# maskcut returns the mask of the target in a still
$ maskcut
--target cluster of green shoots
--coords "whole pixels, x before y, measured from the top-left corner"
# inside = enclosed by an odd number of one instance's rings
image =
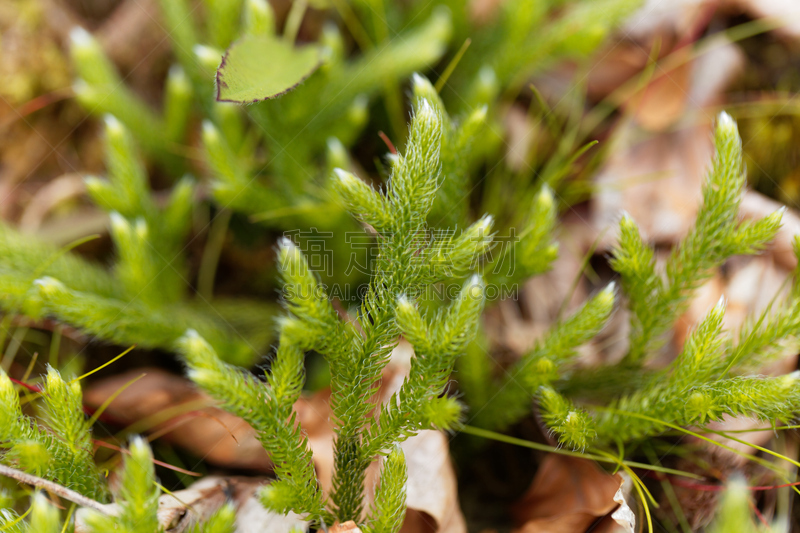
[[[537,408],[560,444],[578,450],[640,441],[680,426],[702,426],[725,415],[745,415],[771,421],[789,420],[800,405],[796,374],[778,377],[753,376],[751,372],[795,343],[800,321],[800,290],[796,281],[784,303],[773,305],[734,336],[723,335],[724,300],[714,307],[691,334],[678,358],[664,369],[651,366],[698,286],[733,255],[759,253],[779,230],[781,211],[758,221],[739,222],[738,207],[745,183],[740,142],[734,121],[722,113],[715,131],[716,156],[709,172],[696,225],[660,267],[631,217],[623,216],[611,263],[619,278],[554,327],[496,383],[483,350],[480,319],[490,288],[515,285],[549,269],[558,255],[556,178],[522,188],[512,202],[494,197],[495,186],[487,184],[483,205],[512,205],[513,217],[470,217],[474,170],[500,153],[495,133],[501,88],[516,96],[526,78],[555,58],[584,54],[638,2],[625,0],[574,3],[515,0],[506,2],[494,20],[477,30],[460,2],[441,10],[423,2],[387,3],[377,15],[371,2],[332,2],[361,51],[352,55],[337,24],[325,24],[317,43],[296,44],[307,1],[294,2],[280,36],[271,6],[264,0],[205,0],[205,24],[198,24],[186,0],[162,0],[162,13],[178,61],[166,79],[162,109],[158,113],[128,88],[93,36],[80,29],[72,32],[72,57],[78,75],[75,94],[88,111],[105,117],[107,179],[86,179],[92,201],[108,212],[117,257],[111,270],[0,226],[0,304],[7,317],[50,318],[108,342],[179,352],[196,384],[253,427],[272,460],[276,478],[258,493],[263,506],[278,513],[294,512],[321,527],[352,520],[369,533],[398,532],[405,517],[406,463],[399,444],[425,429],[457,430],[463,422],[465,408],[446,392],[454,369],[476,425],[504,430]],[[256,351],[208,306],[202,310],[190,296],[185,249],[194,210],[207,189],[218,214],[211,224],[208,249],[224,237],[232,210],[279,229],[369,230],[378,248],[365,296],[350,312],[334,307],[324,284],[301,253],[302,243],[281,239],[277,255],[286,312],[277,323],[277,350],[263,379],[242,369],[254,363]],[[157,532],[158,493],[149,446],[139,438],[131,441],[114,504],[100,468],[94,463],[90,420],[84,416],[79,381],[66,381],[51,367],[39,392],[22,397],[26,404],[41,395],[42,420],[23,414],[19,392],[6,373],[0,370],[0,466],[55,483],[102,506],[81,514],[88,531]],[[333,486],[328,495],[320,486],[308,442],[293,410],[305,383],[304,356],[312,351],[323,355],[329,367],[335,446]],[[389,180],[380,191],[361,179],[349,153],[369,119],[370,101],[380,94],[401,151],[377,166]],[[290,80],[292,60],[313,58],[307,73],[284,94],[255,95],[246,81],[259,72],[245,72],[236,87],[220,58],[252,60],[243,51],[249,42],[283,60]],[[585,369],[576,364],[578,348],[595,337],[607,324],[621,293],[632,315],[626,357],[605,369]],[[164,202],[149,188],[148,167],[178,177],[194,168],[184,145],[194,124],[199,128],[209,188],[196,187],[188,176],[176,182]],[[37,492],[27,519],[9,510],[1,511],[0,524],[4,531],[61,532],[61,513]],[[379,402],[380,379],[401,336],[415,348],[408,376],[387,403]],[[437,65],[453,35],[457,45],[474,32],[476,44],[456,71],[446,70],[436,85],[414,72]],[[617,397],[602,405],[580,384],[602,374],[618,379]],[[234,512],[228,504],[197,531],[219,533],[234,530]],[[367,466],[381,462],[380,480],[370,506],[364,506]],[[406,132],[400,84],[410,77],[414,113]],[[200,296],[212,297],[213,268],[198,283]],[[236,90],[250,104],[247,111],[219,96]],[[446,302],[432,297],[443,284],[460,287]],[[334,253],[346,259],[351,251],[335,241]],[[564,177],[560,166],[547,175]]]
[[[84,531],[91,533],[118,531],[125,533],[158,533],[165,530],[159,525],[157,514],[160,490],[156,482],[151,449],[146,441],[138,437],[132,439],[120,473],[120,480],[113,505],[105,477],[94,461],[91,427],[95,419],[85,419],[79,380],[65,381],[55,369],[49,368],[40,390],[24,396],[25,403],[40,399],[42,418],[41,422],[23,414],[19,393],[6,373],[0,369],[0,438],[4,448],[0,473],[26,483],[50,490],[73,502],[65,521],[57,507],[40,492],[33,492],[31,505],[27,513],[18,516],[11,508],[11,494],[0,490],[0,530],[13,533],[62,533],[71,524],[72,517],[79,515]],[[194,524],[196,533],[233,533],[235,522],[233,508],[227,504],[218,509],[204,524]],[[85,506],[76,513],[76,503]]]
[[[432,316],[422,316],[416,303],[429,285],[449,279],[452,272],[465,272],[491,245],[491,217],[484,217],[445,242],[433,240],[426,223],[440,183],[440,155],[444,120],[440,111],[423,98],[416,107],[405,152],[391,159],[392,176],[383,195],[346,170],[336,169],[336,189],[350,213],[375,230],[379,237],[379,252],[374,272],[357,317],[340,318],[298,248],[287,239],[280,244],[279,259],[288,314],[281,320],[278,350],[265,383],[221,361],[208,344],[193,331],[180,343],[193,380],[232,411],[250,422],[273,459],[277,480],[261,491],[261,500],[267,508],[280,512],[293,511],[319,524],[354,520],[369,532],[398,532],[404,517],[406,469],[399,443],[424,429],[457,427],[461,412],[459,404],[443,394],[456,358],[470,341],[483,307],[483,281],[477,274],[467,279],[455,300]],[[301,394],[304,377],[303,354],[311,349],[325,355],[331,369],[331,405],[336,434],[333,492],[326,497],[318,483],[307,440],[295,422],[292,407]],[[401,333],[416,349],[409,374],[388,404],[376,404],[375,389]],[[379,486],[372,509],[365,516],[363,507],[365,474],[369,463],[384,456]]]
[[[106,116],[105,142],[108,179],[86,178],[87,189],[93,200],[110,214],[110,234],[118,253],[111,271],[50,244],[20,234],[8,226],[0,225],[0,249],[3,259],[0,269],[0,306],[10,315],[21,313],[33,319],[52,318],[76,328],[93,337],[121,345],[136,345],[146,348],[173,349],[175,340],[189,327],[197,328],[229,361],[250,365],[255,355],[251,347],[232,331],[220,315],[198,306],[188,299],[184,247],[190,229],[196,187],[188,176],[177,183],[163,205],[158,205],[149,187],[147,174],[129,132],[120,122],[111,116]]]
[[[652,248],[645,244],[634,221],[626,214],[620,220],[619,239],[610,263],[617,273],[632,316],[627,355],[618,363],[601,371],[606,380],[615,373],[624,377],[614,399],[606,406],[581,407],[580,399],[591,399],[591,394],[576,394],[575,402],[560,391],[574,390],[573,380],[583,379],[581,373],[600,371],[575,367],[577,348],[597,335],[607,322],[615,304],[615,289],[613,284],[598,293],[570,317],[555,325],[511,370],[504,383],[498,384],[495,398],[483,406],[478,420],[486,427],[504,428],[520,419],[530,411],[531,400],[537,399],[544,421],[562,444],[580,451],[594,444],[627,443],[655,436],[677,426],[701,426],[727,415],[744,415],[771,422],[791,420],[800,405],[800,390],[797,373],[776,377],[752,376],[752,372],[796,343],[800,319],[800,301],[796,279],[783,304],[774,304],[734,335],[723,334],[724,299],[713,307],[688,337],[679,356],[665,368],[654,370],[646,364],[657,356],[675,322],[685,312],[694,290],[731,256],[757,254],[773,239],[779,228],[783,209],[758,221],[738,221],[738,210],[745,183],[740,141],[735,123],[725,112],[719,116],[714,139],[716,154],[705,183],[702,203],[694,227],[668,257],[661,272],[657,266]],[[800,256],[800,241],[796,241],[796,253]]]
[[[464,198],[472,148],[484,131],[487,109],[483,104],[455,119],[450,117],[434,86],[422,75],[414,75],[412,87],[416,109],[404,154],[389,157],[392,174],[386,192],[381,194],[343,168],[333,171],[332,187],[344,207],[379,236],[379,253],[372,281],[356,318],[341,319],[297,248],[289,239],[281,242],[279,257],[289,315],[280,321],[278,350],[265,384],[220,359],[237,362],[237,347],[220,341],[217,330],[181,309],[180,267],[164,257],[180,258],[179,242],[188,222],[170,220],[176,212],[188,217],[192,188],[188,179],[177,187],[165,209],[155,206],[128,130],[112,117],[106,120],[109,180],[86,180],[94,200],[112,212],[112,235],[118,247],[119,260],[112,275],[76,256],[27,240],[8,229],[6,234],[16,239],[15,254],[45,265],[28,291],[20,294],[22,310],[32,317],[48,316],[78,327],[93,336],[120,343],[137,342],[144,346],[174,347],[175,330],[189,320],[194,327],[176,345],[189,364],[191,377],[232,411],[255,426],[274,463],[278,480],[264,488],[261,498],[268,508],[282,512],[292,510],[322,525],[354,519],[369,531],[397,531],[405,513],[405,463],[398,444],[424,428],[457,428],[463,410],[457,401],[443,394],[456,360],[471,340],[483,307],[483,278],[470,274],[483,255],[489,279],[519,279],[545,270],[557,253],[551,234],[557,216],[553,194],[546,188],[536,197],[519,239],[492,255],[492,218],[487,215],[463,230],[455,231],[468,216]],[[33,443],[25,434],[2,436],[11,447],[3,462],[104,502],[109,493],[92,460],[89,425],[82,412],[78,382],[70,384],[70,402],[61,402],[59,419],[80,422],[80,436],[61,434],[48,426],[37,433],[41,442]],[[334,492],[327,498],[318,485],[306,440],[294,421],[292,408],[301,393],[304,378],[303,355],[312,349],[326,356],[331,369],[332,405],[338,432]],[[401,333],[414,346],[416,354],[407,381],[387,405],[378,405],[374,391]],[[363,507],[364,477],[368,464],[383,456],[383,470],[372,508],[366,516]],[[61,442],[83,443],[80,463],[75,457],[46,459],[46,437]],[[424,299],[433,285],[454,282],[463,287],[448,307]],[[8,416],[18,430],[37,426],[13,405],[18,395],[8,380]],[[57,465],[83,465],[73,471],[81,483],[64,476]],[[107,283],[108,294],[92,288],[91,284]],[[152,496],[152,489],[139,484],[139,493]],[[453,231],[436,233],[430,222]],[[418,301],[430,309],[420,312]],[[95,488],[84,485],[94,478]]]
[[[187,118],[198,109],[203,118],[202,134],[206,159],[213,173],[213,197],[222,207],[257,216],[265,223],[287,229],[321,224],[336,217],[318,217],[317,221],[304,220],[316,211],[337,210],[324,183],[330,164],[347,165],[347,150],[367,123],[369,99],[385,87],[397,84],[416,70],[428,68],[443,55],[452,26],[447,11],[437,11],[400,36],[355,58],[347,58],[344,37],[335,23],[326,24],[318,42],[308,46],[319,48],[319,70],[292,91],[278,99],[253,104],[246,114],[239,104],[221,100],[214,88],[214,77],[224,52],[234,39],[259,39],[258,60],[291,53],[306,2],[297,2],[282,35],[276,35],[276,20],[271,6],[266,0],[203,2],[208,22],[203,29],[196,21],[189,3],[184,0],[162,0],[162,15],[178,61],[171,71],[165,84],[163,110],[160,115],[129,90],[97,41],[83,30],[73,31],[72,56],[79,78],[75,90],[81,103],[92,113],[113,115],[130,129],[149,155],[171,171],[188,165],[176,155],[187,134]]]

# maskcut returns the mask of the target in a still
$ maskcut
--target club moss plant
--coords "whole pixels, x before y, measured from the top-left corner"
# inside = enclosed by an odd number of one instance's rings
[[[82,530],[88,533],[115,531],[126,533],[161,533],[166,530],[159,524],[158,514],[160,490],[155,479],[152,453],[146,441],[139,437],[132,438],[121,468],[119,484],[113,504],[102,504],[111,498],[105,481],[92,460],[89,428],[82,415],[80,388],[78,382],[65,382],[54,369],[49,369],[43,394],[48,417],[48,426],[39,426],[20,412],[18,395],[7,375],[0,370],[0,402],[5,417],[3,441],[12,443],[4,458],[19,468],[57,480],[60,484],[58,492],[61,497],[75,500],[66,521],[62,519],[59,509],[38,490],[33,494],[29,511],[23,516],[8,508],[0,509],[0,525],[2,531],[14,533],[60,533],[76,525],[71,520],[77,502],[86,506],[79,511]],[[234,508],[227,502],[201,522],[191,526],[192,533],[232,533],[236,530]],[[3,470],[3,475],[11,475],[21,481],[32,483],[46,482],[41,476],[31,480],[20,470],[10,472]]]
[[[263,505],[278,512],[293,511],[321,525],[353,520],[369,531],[398,531],[403,521],[406,477],[403,455],[396,445],[423,429],[456,427],[461,411],[457,402],[443,394],[455,359],[470,340],[483,306],[483,280],[477,275],[468,278],[455,301],[432,316],[422,316],[415,303],[428,285],[447,279],[447,271],[465,271],[491,244],[491,217],[484,217],[445,243],[432,240],[425,224],[439,188],[443,116],[424,98],[416,107],[405,152],[392,159],[392,176],[384,193],[375,190],[348,171],[336,169],[336,189],[349,211],[379,234],[379,252],[375,269],[357,318],[345,321],[337,314],[297,247],[286,239],[280,244],[279,259],[288,314],[281,322],[278,350],[265,383],[224,363],[197,333],[191,331],[181,342],[192,380],[253,426],[273,460],[278,480],[261,491]],[[299,397],[303,382],[303,353],[313,349],[325,355],[331,367],[331,405],[336,434],[333,492],[326,497],[319,486],[306,438],[295,422],[292,407]],[[386,405],[375,404],[374,391],[401,332],[416,349],[411,371],[399,390]],[[363,505],[364,482],[367,465],[384,456],[380,485],[373,506],[365,515]]]
[[[189,327],[197,328],[230,361],[243,365],[251,364],[256,355],[252,345],[228,326],[227,321],[220,313],[197,305],[189,299],[185,250],[185,245],[191,225],[195,191],[194,181],[187,176],[175,185],[164,205],[157,204],[149,187],[147,174],[132,137],[125,127],[111,115],[105,119],[105,145],[108,179],[89,177],[86,181],[88,191],[95,203],[109,213],[111,237],[116,249],[116,260],[110,270],[50,244],[20,234],[5,224],[0,225],[0,247],[3,257],[0,267],[0,306],[8,314],[21,313],[32,319],[54,318],[92,337],[122,345],[136,345],[146,348],[173,349],[175,340]],[[256,309],[249,309],[269,316],[268,308]]]
[[[458,360],[457,379],[474,424],[504,430],[535,411],[562,446],[579,451],[613,449],[662,435],[669,427],[702,426],[727,414],[752,416],[772,422],[792,419],[799,405],[797,374],[766,378],[753,372],[796,342],[800,311],[796,281],[786,297],[733,335],[723,333],[724,301],[715,306],[692,332],[678,358],[666,368],[652,368],[674,324],[701,283],[733,255],[760,253],[780,228],[780,211],[759,221],[739,221],[738,208],[744,186],[741,147],[734,120],[722,113],[715,128],[715,153],[695,226],[661,267],[630,216],[622,215],[610,264],[619,277],[554,327],[498,381],[493,380],[479,327],[488,287],[513,286],[550,268],[557,256],[558,184],[574,161],[560,153],[542,181],[521,182],[508,199],[491,182],[482,189],[482,205],[504,206],[506,211],[475,217],[471,196],[482,164],[504,158],[497,132],[502,105],[520,93],[523,82],[554,58],[584,56],[637,2],[618,0],[573,3],[512,0],[483,28],[475,28],[463,5],[450,1],[448,11],[422,2],[387,3],[374,18],[374,4],[335,5],[341,24],[326,23],[313,43],[298,40],[306,2],[295,2],[280,33],[270,5],[262,0],[202,2],[205,15],[196,19],[185,0],[165,0],[160,4],[177,62],[165,80],[161,110],[156,111],[129,89],[91,34],[77,28],[70,36],[77,98],[91,113],[104,116],[107,177],[86,179],[90,198],[108,213],[116,257],[110,270],[4,227],[0,228],[0,304],[6,314],[73,326],[90,338],[180,353],[192,380],[228,410],[250,422],[274,463],[276,479],[258,493],[263,506],[280,513],[294,511],[321,528],[352,519],[366,532],[397,532],[405,517],[406,462],[399,444],[425,429],[458,430],[465,410],[448,383]],[[277,323],[276,349],[263,376],[242,369],[255,363],[257,352],[213,314],[193,306],[184,253],[193,207],[208,198],[220,213],[234,211],[275,230],[321,227],[338,234],[365,228],[377,247],[365,295],[350,310],[334,305],[324,279],[310,267],[298,241],[279,239],[277,256],[285,312]],[[56,483],[104,505],[115,502],[119,513],[113,519],[96,509],[85,514],[90,531],[156,532],[157,495],[150,448],[141,439],[132,439],[115,498],[94,461],[89,420],[84,416],[80,386],[50,367],[40,392],[41,417],[23,413],[18,387],[0,370],[0,464]],[[306,354],[321,354],[329,366],[335,449],[332,491],[322,492],[305,434],[292,409],[303,392]],[[576,365],[577,349],[595,337],[623,302],[631,316],[627,355],[611,368],[586,370]],[[288,66],[302,53],[303,72],[280,72],[286,90],[268,94],[229,76],[253,48],[268,50]],[[387,124],[401,150],[374,165],[385,186],[374,188],[361,161],[351,156],[370,120]],[[62,514],[39,492],[32,497],[29,519],[4,508],[0,522],[7,531],[62,531]],[[379,403],[377,393],[385,367],[402,336],[415,348],[409,375],[387,403]],[[417,71],[442,68],[438,61],[475,31],[475,44],[455,72],[442,71],[435,85]],[[620,393],[610,401],[597,402],[591,387],[574,392],[589,372],[617,375]],[[198,168],[209,186],[200,189],[189,176],[174,182],[165,202],[157,201],[147,178],[152,168],[174,179]],[[233,510],[227,505],[197,531],[233,531]],[[377,460],[381,475],[371,503],[365,507],[365,470]],[[402,96],[408,79],[412,121],[406,132]],[[459,286],[450,298],[434,298],[441,286]],[[198,139],[199,158],[186,157],[192,137]],[[247,109],[230,102],[231,92],[245,95]],[[336,241],[335,257],[347,258],[352,250]],[[332,281],[349,279],[338,269]]]
[[[487,427],[506,428],[527,414],[535,400],[548,427],[564,445],[580,451],[593,444],[629,443],[656,436],[675,426],[701,426],[727,415],[744,415],[775,423],[792,419],[800,406],[800,390],[797,373],[772,378],[754,374],[762,365],[796,344],[800,315],[797,275],[784,302],[774,304],[735,333],[723,333],[724,299],[714,306],[688,337],[679,356],[665,368],[653,370],[646,363],[658,355],[669,331],[686,309],[695,290],[731,256],[759,254],[774,237],[780,226],[783,208],[760,220],[739,221],[738,210],[745,184],[740,140],[734,120],[724,113],[719,116],[714,134],[715,156],[703,187],[703,201],[693,228],[668,257],[662,271],[656,265],[653,248],[645,244],[634,221],[625,213],[620,220],[618,242],[612,253],[611,266],[618,273],[631,318],[627,355],[613,368],[604,370],[626,377],[616,398],[607,405],[583,406],[560,393],[580,370],[575,367],[576,348],[593,338],[606,324],[614,305],[614,288],[604,289],[570,317],[555,325],[511,370],[504,383],[497,385],[496,395],[481,408],[479,422]],[[585,390],[581,396],[591,401],[593,395]],[[800,254],[800,241],[795,241],[795,252]]]

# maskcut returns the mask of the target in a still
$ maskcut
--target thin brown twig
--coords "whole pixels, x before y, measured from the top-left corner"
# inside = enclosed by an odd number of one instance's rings
[[[40,488],[57,495],[78,505],[96,510],[104,514],[112,516],[116,514],[116,510],[112,505],[102,504],[77,492],[62,486],[54,482],[21,471],[4,465],[0,464],[0,474],[16,480],[20,482]]]

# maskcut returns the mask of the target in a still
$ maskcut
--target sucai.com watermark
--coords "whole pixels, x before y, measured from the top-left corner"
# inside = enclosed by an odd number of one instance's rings
[[[453,300],[461,290],[463,278],[475,271],[481,273],[486,280],[485,297],[490,301],[517,298],[518,284],[512,281],[515,267],[515,244],[520,240],[512,227],[507,236],[492,235],[493,245],[487,246],[487,236],[475,231],[465,239],[463,233],[452,230],[432,230],[423,235],[403,239],[409,245],[404,268],[418,271],[422,278],[438,280],[426,289],[424,298],[445,301]],[[340,233],[312,229],[285,232],[284,236],[293,242],[304,255],[309,269],[323,281],[316,289],[322,293],[315,295],[350,303],[362,301],[369,290],[368,281],[380,259],[380,247],[376,245],[377,239],[393,239],[392,235],[376,235],[365,230]],[[280,265],[284,270],[293,268],[292,264]],[[286,295],[300,297],[309,295]],[[296,287],[291,290],[304,290]],[[383,266],[391,268],[391,264]]]

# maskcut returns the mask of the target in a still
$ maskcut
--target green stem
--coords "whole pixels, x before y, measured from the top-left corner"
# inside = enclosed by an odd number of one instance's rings
[[[464,426],[459,430],[462,433],[541,451],[607,463],[619,464],[621,462],[616,458],[611,458],[595,454],[570,451],[564,449],[520,439],[499,433],[471,426]],[[704,479],[703,477],[692,473],[648,464],[631,461],[621,461],[622,464],[629,467],[652,471],[700,480]]]
[[[232,211],[224,208],[212,221],[207,242],[203,254],[198,274],[198,294],[204,299],[209,300],[213,298],[213,287],[219,259],[231,217]]]
[[[295,44],[296,39],[308,5],[307,0],[294,0],[286,20],[283,37],[288,44]]]
[[[467,38],[445,69],[445,70],[439,78],[434,86],[437,92],[440,93],[447,81],[467,50],[471,43],[471,39]]]

